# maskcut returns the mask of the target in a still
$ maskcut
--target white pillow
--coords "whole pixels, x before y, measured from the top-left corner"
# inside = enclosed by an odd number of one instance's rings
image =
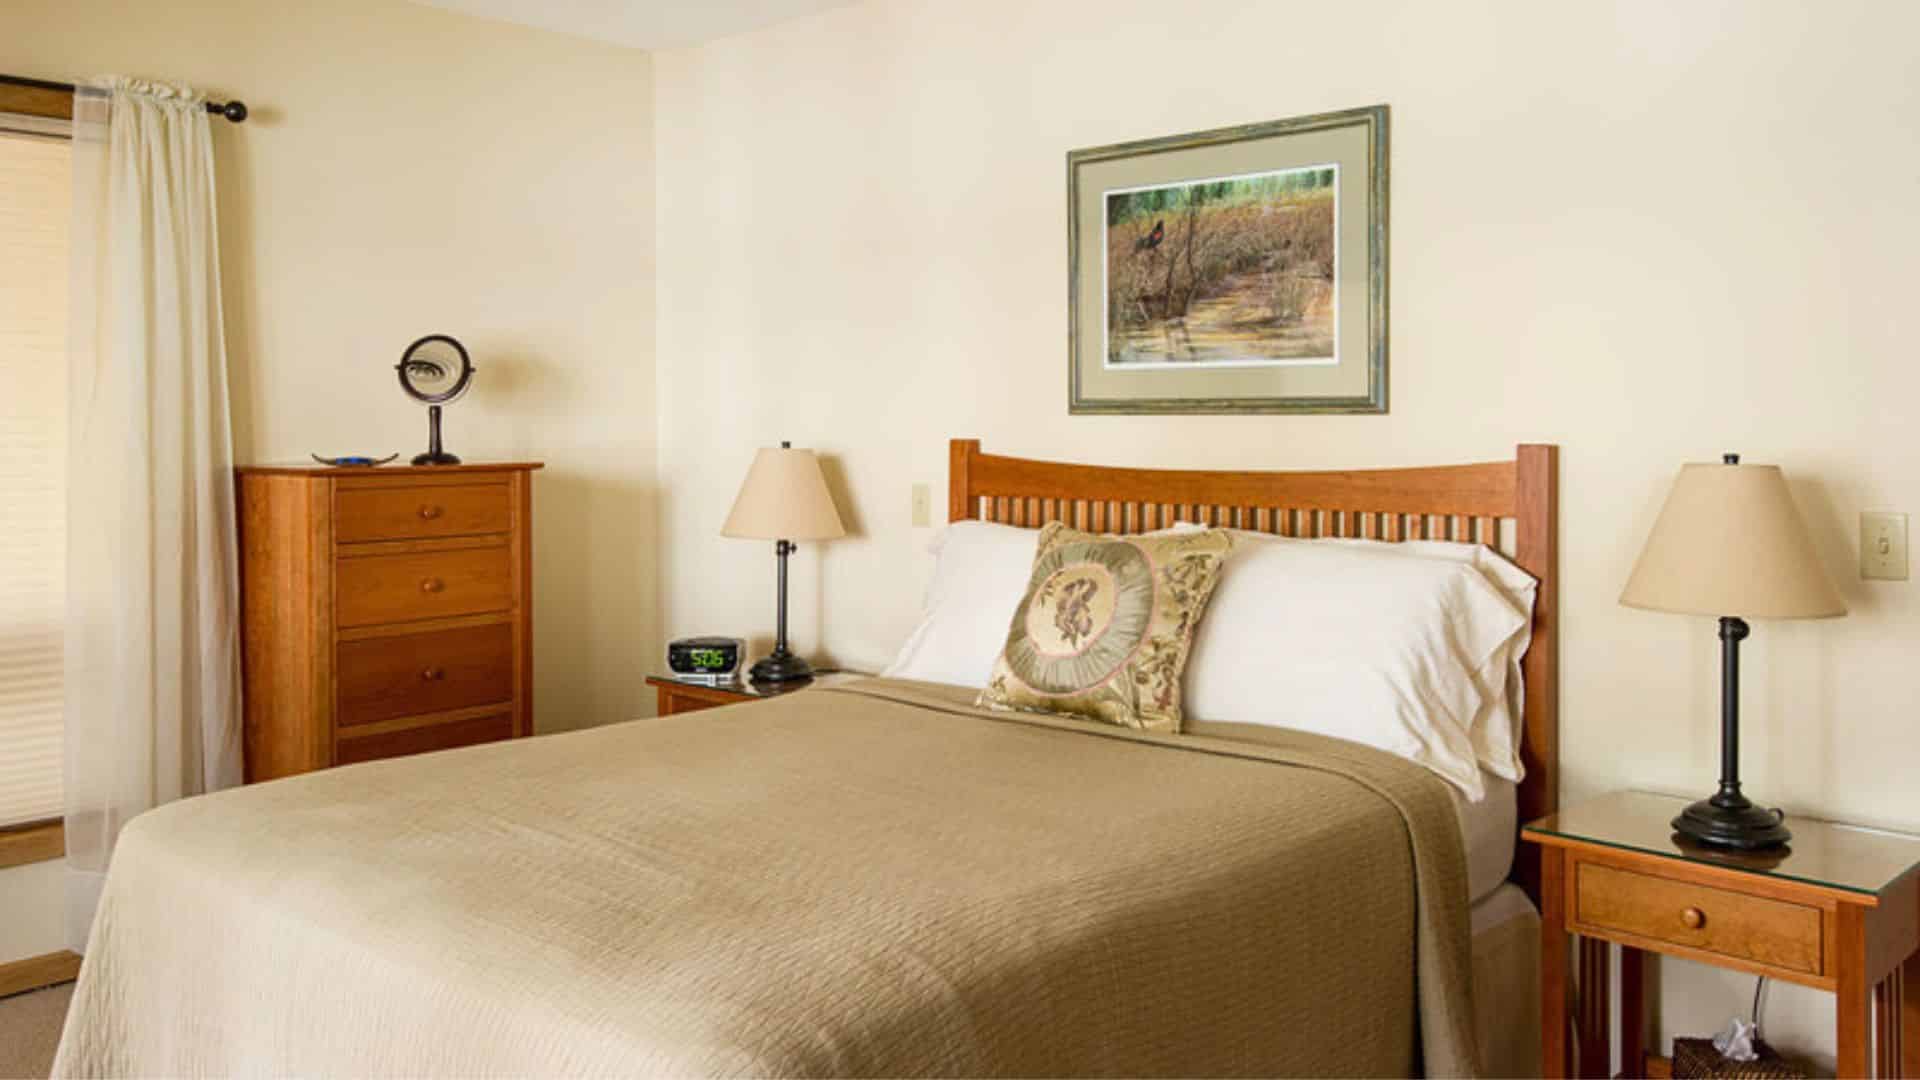
[[[1524,681],[1521,663],[1530,646],[1532,617],[1537,597],[1537,579],[1501,555],[1482,544],[1441,541],[1388,542],[1362,539],[1336,539],[1328,541],[1382,554],[1448,559],[1473,565],[1525,618],[1519,630],[1485,667],[1473,673],[1490,699],[1473,723],[1470,733],[1481,768],[1517,784],[1526,775],[1519,750],[1524,711]]]
[[[926,592],[921,621],[881,676],[984,688],[1008,633],[1012,616],[1027,588],[1032,569],[1039,530],[970,520],[952,523],[937,533],[927,548],[938,557]]]
[[[1484,672],[1504,673],[1508,649],[1529,620],[1471,561],[1388,553],[1372,548],[1241,534],[1197,632],[1186,675],[1184,710],[1194,719],[1261,724],[1311,731],[1375,746],[1422,763],[1477,803],[1486,791],[1471,728],[1499,696]]]
[[[1258,542],[1343,545],[1384,556],[1439,558],[1469,564],[1485,575],[1489,583],[1527,617],[1510,642],[1472,675],[1483,689],[1485,704],[1470,726],[1470,734],[1481,768],[1516,784],[1526,775],[1519,748],[1524,709],[1524,681],[1521,663],[1530,646],[1532,617],[1537,595],[1537,581],[1513,562],[1482,544],[1419,540],[1396,542],[1347,538],[1298,539],[1242,530],[1228,530],[1236,536],[1236,551]],[[1177,528],[1198,529],[1204,526],[1181,523]]]
[[[928,544],[927,551],[936,555],[936,565],[924,598],[922,619],[881,676],[984,688],[1009,634],[1012,617],[1027,589],[1032,571],[1039,530],[965,519],[942,528]]]

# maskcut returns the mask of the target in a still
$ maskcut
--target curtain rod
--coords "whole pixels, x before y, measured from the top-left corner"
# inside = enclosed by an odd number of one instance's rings
[[[77,90],[75,84],[4,75],[0,75],[0,83],[72,94]],[[207,101],[204,109],[210,114],[221,116],[234,123],[244,122],[248,116],[248,107],[241,101],[231,101],[222,103]]]

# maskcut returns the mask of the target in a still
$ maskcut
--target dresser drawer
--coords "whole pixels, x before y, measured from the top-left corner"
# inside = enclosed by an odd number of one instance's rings
[[[509,548],[501,546],[410,553],[343,557],[337,562],[336,601],[338,625],[345,627],[402,622],[438,617],[503,611],[512,608],[514,585]]]
[[[505,623],[341,642],[337,652],[337,717],[341,727],[510,701],[513,695],[513,627]]]
[[[513,719],[510,712],[500,714],[356,737],[341,737],[337,743],[334,764],[343,765],[510,739],[513,733]]]
[[[336,494],[336,541],[343,543],[379,540],[430,538],[507,532],[512,524],[509,489],[502,483],[464,485],[387,485],[340,489]]]
[[[1584,860],[1573,863],[1575,923],[1605,931],[1611,930],[1808,975],[1824,975],[1822,911],[1816,907],[1735,893],[1700,884],[1669,879]]]

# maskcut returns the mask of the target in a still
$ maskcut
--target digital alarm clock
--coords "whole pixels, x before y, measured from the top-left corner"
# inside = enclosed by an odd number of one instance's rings
[[[706,636],[677,639],[667,645],[667,662],[670,673],[677,679],[709,685],[732,683],[738,680],[745,653],[745,641],[738,638]]]

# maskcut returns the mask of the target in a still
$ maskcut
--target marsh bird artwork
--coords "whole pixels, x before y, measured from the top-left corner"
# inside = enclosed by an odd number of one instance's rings
[[[1106,362],[1111,368],[1168,365],[1244,366],[1337,363],[1337,166],[1319,165],[1257,174],[1108,192],[1105,209],[1107,236]]]
[[[1072,150],[1067,153],[1068,225],[1068,411],[1072,414],[1255,413],[1385,413],[1388,405],[1388,214],[1389,108],[1380,105]]]

